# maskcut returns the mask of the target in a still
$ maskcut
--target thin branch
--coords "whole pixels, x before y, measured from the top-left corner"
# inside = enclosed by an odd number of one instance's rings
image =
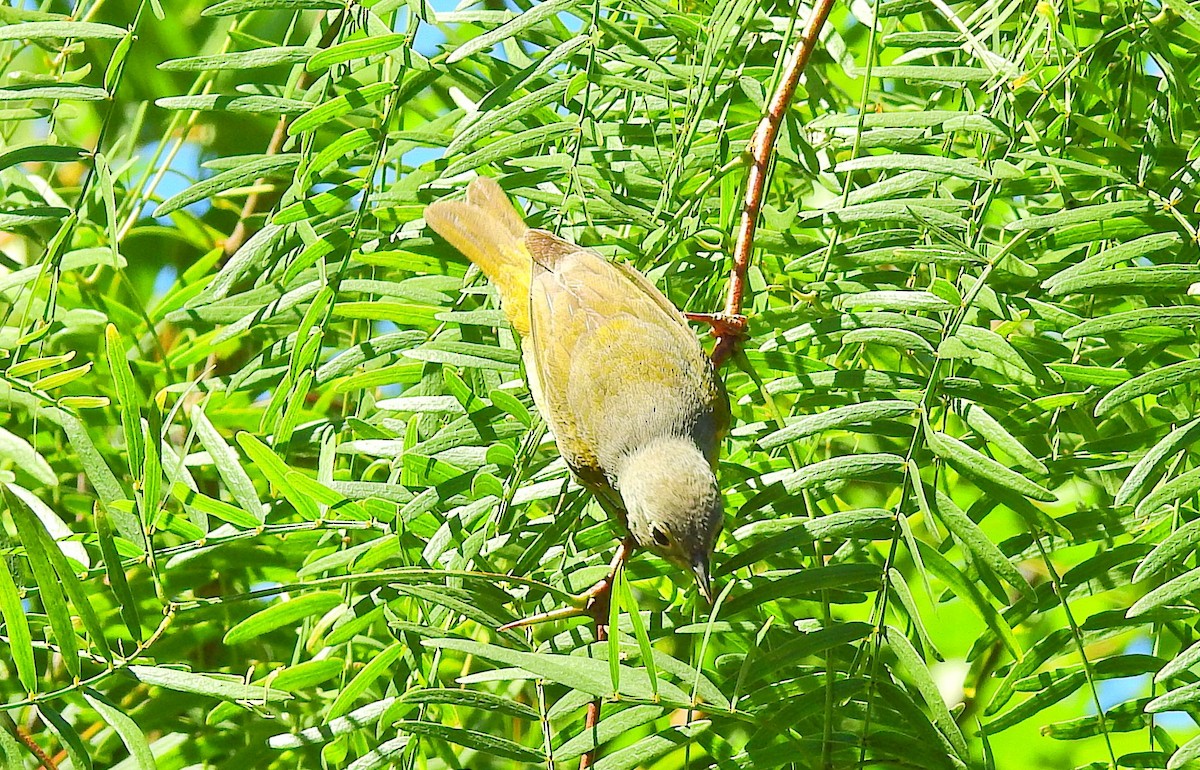
[[[232,256],[244,243],[251,233],[248,221],[257,214],[265,202],[259,190],[266,180],[260,179],[255,182],[255,190],[248,195],[234,229],[224,243],[223,250],[225,258]],[[287,129],[290,123],[288,116],[284,115],[279,119],[264,154],[268,156],[279,154],[287,138]],[[344,10],[336,17],[317,44],[318,49],[328,48],[335,40],[343,25],[346,14]],[[315,79],[314,74],[305,70],[299,78],[296,87],[298,91],[303,91],[309,87]]]
[[[604,642],[608,640],[608,630],[613,586],[617,573],[634,549],[634,542],[631,536],[622,541],[613,557],[608,575],[602,583],[604,587],[593,595],[586,608],[587,612],[593,619],[596,642]],[[585,733],[594,733],[600,719],[602,700],[598,698],[588,703],[584,727]],[[588,770],[594,765],[598,746],[594,747],[582,755],[580,759],[579,770]]]
[[[603,601],[603,607],[597,607],[593,613],[596,642],[605,642],[608,638],[607,619],[600,619],[608,613],[608,601]],[[599,724],[602,701],[598,698],[588,703],[585,717],[584,730],[585,734],[593,732]],[[597,748],[593,747],[581,756],[578,770],[587,770],[594,765]]]
[[[57,770],[58,766],[55,762],[40,746],[29,732],[15,722],[11,717],[5,713],[0,715],[2,721],[11,735],[29,750],[39,762],[39,770]]]
[[[741,313],[745,290],[746,274],[753,254],[754,238],[769,176],[770,164],[779,130],[803,72],[819,39],[819,35],[833,6],[833,0],[818,0],[802,35],[785,66],[784,74],[746,150],[751,159],[747,187],[734,253],[726,304],[721,312],[705,315],[687,314],[691,320],[704,321],[712,325],[717,341],[711,355],[714,364],[720,366],[729,356],[746,329],[746,318]]]

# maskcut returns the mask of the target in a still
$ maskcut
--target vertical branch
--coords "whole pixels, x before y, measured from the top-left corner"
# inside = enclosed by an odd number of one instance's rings
[[[225,258],[232,256],[244,243],[251,233],[248,222],[266,203],[258,189],[265,181],[261,179],[256,181],[255,190],[248,195],[235,227],[223,245],[223,251]],[[281,115],[264,153],[269,156],[277,154],[281,151],[287,137],[287,129],[290,122],[286,115]],[[335,18],[323,35],[317,45],[319,49],[329,48],[342,28],[346,13],[343,9]],[[299,92],[307,89],[315,79],[313,74],[305,70],[298,79],[296,88]]]
[[[597,606],[593,613],[596,642],[605,642],[608,638],[607,619],[608,601],[598,603],[604,606]],[[600,720],[600,714],[602,701],[598,698],[588,703],[586,712],[584,729],[586,733],[594,731]],[[579,770],[588,770],[594,765],[597,748],[592,748],[583,754],[580,759]]]
[[[753,254],[754,238],[769,176],[770,164],[777,136],[798,84],[819,38],[819,34],[833,6],[833,0],[817,0],[804,32],[789,57],[781,80],[746,150],[750,163],[746,193],[735,247],[725,308],[716,314],[704,315],[688,314],[692,320],[702,320],[712,324],[717,340],[711,356],[715,365],[721,365],[733,351],[746,326],[746,319],[741,313],[745,292],[746,274]]]

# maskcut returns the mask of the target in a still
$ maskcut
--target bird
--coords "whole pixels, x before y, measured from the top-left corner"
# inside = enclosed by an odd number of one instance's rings
[[[716,472],[721,441],[730,421],[729,401],[722,380],[681,311],[642,273],[542,229],[530,229],[495,179],[478,175],[467,185],[466,200],[441,200],[426,207],[423,218],[430,227],[482,270],[498,290],[502,312],[520,338],[527,380],[534,402],[572,474],[627,531],[612,571],[636,548],[650,550],[693,576],[701,596],[712,603],[711,559],[724,519],[722,492]],[[584,594],[591,600],[610,587],[611,574]]]

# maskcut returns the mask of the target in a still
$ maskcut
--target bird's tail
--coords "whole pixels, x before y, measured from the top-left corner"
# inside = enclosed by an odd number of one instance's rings
[[[440,235],[480,268],[499,289],[502,307],[514,329],[523,337],[530,333],[529,300],[532,260],[523,240],[527,229],[521,216],[495,181],[486,177],[476,177],[468,187],[466,201],[439,201],[425,208],[425,221]]]

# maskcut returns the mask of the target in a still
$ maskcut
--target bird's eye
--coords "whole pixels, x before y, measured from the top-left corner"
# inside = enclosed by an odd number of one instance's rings
[[[660,547],[670,547],[670,539],[666,532],[659,528],[656,527],[652,529],[652,534],[655,541]]]

